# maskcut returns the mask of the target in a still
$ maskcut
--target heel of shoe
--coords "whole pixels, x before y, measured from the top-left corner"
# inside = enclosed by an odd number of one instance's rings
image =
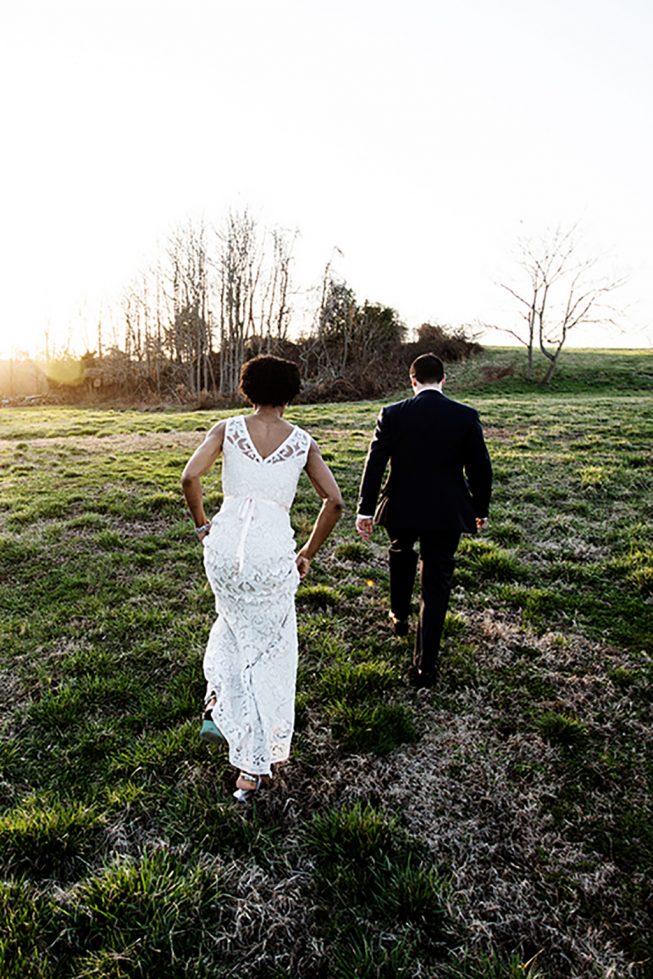
[[[210,717],[205,716],[199,734],[200,739],[209,743],[217,743],[224,742],[225,740],[224,736],[215,723]]]

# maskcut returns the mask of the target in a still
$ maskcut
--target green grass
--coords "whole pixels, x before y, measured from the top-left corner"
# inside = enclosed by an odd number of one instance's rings
[[[538,969],[536,957],[526,962],[523,957],[517,953],[503,955],[495,952],[469,955],[460,963],[456,965],[456,971],[450,974],[452,979],[497,979],[545,979],[545,974]]]
[[[365,545],[359,542],[353,541],[347,541],[338,545],[334,550],[334,556],[346,561],[359,563],[369,559],[369,548]]]
[[[397,684],[397,672],[389,663],[382,661],[366,660],[358,664],[342,663],[326,668],[319,678],[316,687],[319,694],[327,703],[342,698],[350,702],[364,702],[373,696],[389,690]]]
[[[299,588],[297,594],[297,603],[310,609],[317,609],[322,610],[335,607],[340,603],[341,597],[337,590],[327,585],[306,585]]]
[[[585,725],[578,719],[570,716],[553,712],[547,712],[539,718],[537,726],[543,737],[552,744],[572,748],[580,748],[585,744],[588,735]]]
[[[625,393],[653,390],[653,374],[650,350],[636,349],[609,350],[570,348],[563,353],[556,373],[549,387],[537,389],[543,395],[598,393],[602,391],[617,391]],[[536,386],[527,381],[525,349],[512,347],[489,348],[469,362],[449,365],[447,371],[448,385],[453,389],[473,390],[476,395],[486,393],[528,394]],[[536,381],[543,376],[546,365],[543,357],[536,353],[534,377]],[[497,368],[508,374],[495,381]]]
[[[337,701],[330,707],[329,714],[333,735],[347,751],[352,753],[371,752],[381,755],[387,754],[399,745],[415,740],[415,727],[410,711],[401,704],[368,703],[354,706],[345,701]]]
[[[483,537],[462,541],[445,631],[441,681],[435,691],[414,693],[404,680],[413,640],[393,640],[387,626],[388,580],[383,535],[362,545],[353,528],[358,478],[380,403],[293,406],[287,416],[310,429],[329,457],[345,494],[346,515],[298,591],[299,653],[297,724],[292,757],[250,813],[233,808],[229,760],[197,739],[197,716],[203,693],[202,652],[215,612],[178,486],[184,463],[218,413],[39,408],[0,412],[0,892],[0,976],[213,976],[217,960],[225,975],[237,975],[243,946],[252,951],[253,976],[365,976],[434,974],[446,977],[571,979],[637,973],[633,963],[653,961],[646,890],[653,850],[650,735],[653,540],[647,477],[653,409],[645,354],[569,353],[551,392],[533,392],[517,377],[490,383],[469,365],[451,366],[449,392],[480,407],[497,477],[490,524]],[[320,505],[308,480],[301,480],[293,519],[301,543]],[[205,480],[209,512],[221,504],[219,467]],[[501,363],[507,352],[492,351],[487,362]]]
[[[348,957],[364,975],[391,975],[390,968],[406,968],[409,958],[428,952],[431,958],[444,958],[446,954],[450,884],[429,861],[427,854],[416,847],[395,819],[384,817],[371,807],[358,804],[316,813],[309,824],[306,833],[306,844],[316,864],[316,897],[327,941],[334,946],[334,956],[343,971]],[[398,947],[390,951],[379,942],[384,930],[390,930],[401,936]]]
[[[0,820],[0,862],[6,874],[15,874],[33,877],[38,880],[43,877],[64,877],[79,870],[84,857],[89,858],[102,846],[103,838],[97,815],[89,808],[77,803],[60,804],[50,803],[42,796],[31,796],[18,807],[4,813]]]

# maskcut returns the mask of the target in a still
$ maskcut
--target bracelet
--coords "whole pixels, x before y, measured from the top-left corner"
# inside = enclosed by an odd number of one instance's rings
[[[195,528],[194,533],[199,538],[201,534],[211,529],[211,523],[207,522],[201,526]]]

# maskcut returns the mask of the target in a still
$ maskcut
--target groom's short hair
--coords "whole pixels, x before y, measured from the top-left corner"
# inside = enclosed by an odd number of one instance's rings
[[[419,356],[410,364],[410,375],[422,384],[437,383],[443,380],[444,374],[444,365],[440,358],[433,354],[428,353]]]

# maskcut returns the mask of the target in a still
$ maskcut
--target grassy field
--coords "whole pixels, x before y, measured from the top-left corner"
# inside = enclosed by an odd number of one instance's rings
[[[653,977],[653,843],[651,719],[652,568],[650,458],[653,411],[650,357],[621,353],[570,359],[557,389],[543,395],[481,381],[470,366],[452,372],[450,395],[472,401],[481,412],[495,467],[496,489],[488,532],[461,544],[439,688],[415,693],[404,680],[412,641],[392,639],[387,628],[387,576],[382,533],[364,547],[352,531],[357,486],[378,403],[293,407],[287,415],[314,433],[345,492],[347,512],[298,593],[300,654],[296,734],[292,759],[248,813],[230,799],[232,772],[224,756],[197,738],[203,650],[213,616],[212,599],[180,493],[179,473],[216,413],[137,412],[62,408],[7,409],[0,413],[0,557],[2,625],[0,664],[0,977],[88,977],[258,977],[445,977],[449,979],[616,979]],[[301,542],[318,510],[314,493],[303,479],[292,517]],[[217,473],[206,480],[209,513],[221,503]]]

